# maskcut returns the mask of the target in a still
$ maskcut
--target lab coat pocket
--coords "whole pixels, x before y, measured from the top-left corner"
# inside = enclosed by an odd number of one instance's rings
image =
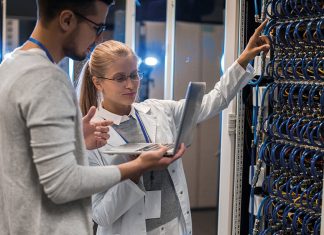
[[[145,200],[145,219],[149,219],[160,218],[161,216],[161,190],[156,190],[158,191],[146,191]]]

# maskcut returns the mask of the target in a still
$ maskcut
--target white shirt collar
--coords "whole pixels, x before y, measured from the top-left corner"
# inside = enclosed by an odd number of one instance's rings
[[[114,121],[112,122],[116,125],[117,125],[130,119],[130,117],[132,117],[136,119],[135,109],[133,105],[132,105],[130,113],[127,115],[118,115],[111,112],[107,110],[102,107],[102,104],[100,104],[97,111],[97,115],[106,120]]]

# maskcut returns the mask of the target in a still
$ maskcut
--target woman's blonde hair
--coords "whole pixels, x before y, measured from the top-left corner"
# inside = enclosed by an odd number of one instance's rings
[[[137,60],[136,54],[127,46],[123,43],[114,40],[110,40],[102,43],[97,46],[92,53],[90,58],[84,66],[80,74],[79,81],[79,102],[81,111],[83,115],[86,115],[92,105],[93,106],[98,107],[101,97],[93,83],[92,78],[94,76],[99,77],[104,76],[105,72],[115,62],[119,59],[124,57],[133,56]]]

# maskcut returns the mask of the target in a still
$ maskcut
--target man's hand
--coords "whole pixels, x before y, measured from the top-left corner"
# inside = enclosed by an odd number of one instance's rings
[[[163,146],[158,150],[145,152],[138,156],[135,160],[118,165],[121,175],[121,180],[130,179],[138,182],[139,177],[146,171],[164,169],[173,162],[181,157],[185,153],[185,148],[184,144],[181,144],[180,148],[174,156],[170,157],[166,157],[167,148]]]
[[[254,33],[249,40],[249,41],[245,49],[239,57],[237,61],[245,70],[250,61],[253,60],[262,50],[265,54],[269,51],[270,47],[270,41],[268,37],[264,35],[261,35],[261,33],[268,21],[266,19],[255,31]]]
[[[107,121],[91,122],[91,118],[92,119],[96,112],[96,109],[93,105],[89,110],[87,114],[83,117],[82,121],[83,125],[83,131],[85,143],[88,150],[99,148],[105,145],[106,144],[109,137],[108,130],[109,132],[109,127],[112,123],[111,121]]]
[[[162,146],[162,144],[160,149],[154,151],[150,151],[142,153],[136,160],[138,160],[143,168],[144,171],[151,170],[157,170],[164,169],[174,161],[181,157],[184,153],[185,152],[185,148],[184,144],[181,144],[180,148],[174,156],[168,156],[166,157],[165,155],[168,149],[164,146]]]

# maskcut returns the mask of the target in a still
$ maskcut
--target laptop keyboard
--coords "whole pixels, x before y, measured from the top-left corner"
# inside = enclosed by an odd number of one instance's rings
[[[160,148],[160,144],[153,144],[148,146],[147,146],[143,148],[139,149],[139,151],[145,151],[156,150]],[[169,149],[173,148],[174,146],[174,144],[161,144],[164,146],[168,148]]]

